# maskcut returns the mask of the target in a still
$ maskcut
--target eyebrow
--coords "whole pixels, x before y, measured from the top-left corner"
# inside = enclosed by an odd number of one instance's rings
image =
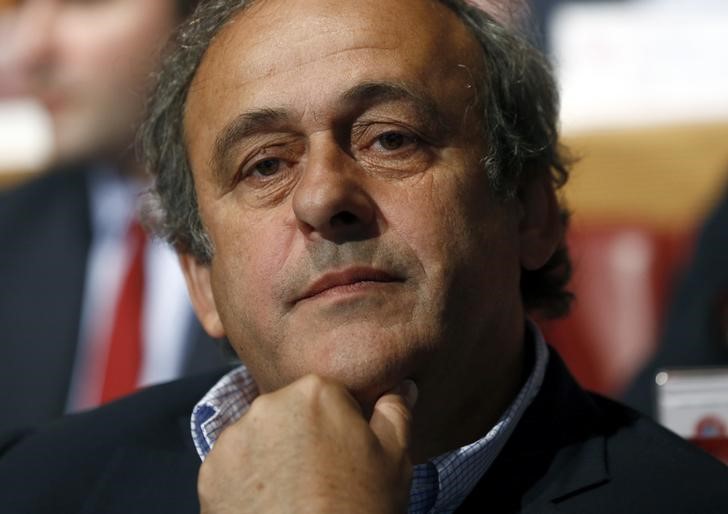
[[[211,168],[219,181],[224,181],[233,148],[241,140],[266,131],[281,130],[291,123],[291,112],[284,108],[264,108],[244,112],[238,115],[221,130],[215,139],[211,162]],[[442,129],[445,125],[441,112],[433,100],[400,83],[388,82],[366,82],[355,86],[340,95],[339,102],[351,110],[364,110],[378,104],[397,101],[404,101],[414,106],[418,117],[426,124]]]
[[[415,107],[418,115],[423,121],[443,127],[445,124],[440,110],[435,101],[426,95],[422,94],[402,83],[390,82],[367,82],[355,86],[341,95],[341,100],[346,104],[369,107],[378,104],[397,101],[404,101]]]
[[[263,131],[283,127],[289,120],[289,113],[284,109],[260,109],[241,113],[225,126],[215,139],[211,163],[211,167],[219,180],[223,180],[232,148],[241,140]]]

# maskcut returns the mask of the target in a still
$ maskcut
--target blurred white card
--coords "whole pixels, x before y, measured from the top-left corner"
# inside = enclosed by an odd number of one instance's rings
[[[34,171],[45,166],[50,158],[53,150],[54,141],[52,123],[49,115],[41,105],[32,99],[17,98],[0,100],[0,171],[7,170],[13,172]]]
[[[694,369],[680,369],[664,370],[656,375],[658,418],[660,423],[683,437],[690,439],[728,437],[728,368],[698,368]]]

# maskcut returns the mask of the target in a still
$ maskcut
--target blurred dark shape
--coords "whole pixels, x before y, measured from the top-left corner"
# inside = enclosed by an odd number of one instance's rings
[[[666,316],[657,352],[653,360],[644,370],[623,396],[623,401],[648,415],[654,415],[655,401],[654,394],[656,373],[663,368],[677,368],[707,366],[728,366],[728,188],[715,210],[710,214],[699,235],[694,255],[679,281]]]

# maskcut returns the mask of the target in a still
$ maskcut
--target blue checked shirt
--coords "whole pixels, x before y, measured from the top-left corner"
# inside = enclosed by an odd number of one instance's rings
[[[462,503],[494,461],[528,406],[540,390],[548,359],[547,347],[539,330],[533,323],[529,323],[533,343],[535,347],[535,364],[528,378],[516,397],[498,421],[484,437],[472,443],[437,457],[426,463],[414,466],[410,495],[409,514],[451,513]],[[194,407],[191,419],[191,428],[193,440],[200,458],[204,460],[222,431],[243,416],[258,393],[258,389],[246,367],[240,365],[224,376]]]

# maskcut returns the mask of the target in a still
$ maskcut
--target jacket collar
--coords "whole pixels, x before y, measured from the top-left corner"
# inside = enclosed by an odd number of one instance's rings
[[[475,489],[457,512],[481,512],[485,507],[494,512],[525,512],[542,513],[557,512],[555,505],[562,499],[584,493],[607,482],[609,478],[606,447],[605,416],[589,394],[578,386],[556,353],[552,351],[541,391],[527,411],[500,455]]]

